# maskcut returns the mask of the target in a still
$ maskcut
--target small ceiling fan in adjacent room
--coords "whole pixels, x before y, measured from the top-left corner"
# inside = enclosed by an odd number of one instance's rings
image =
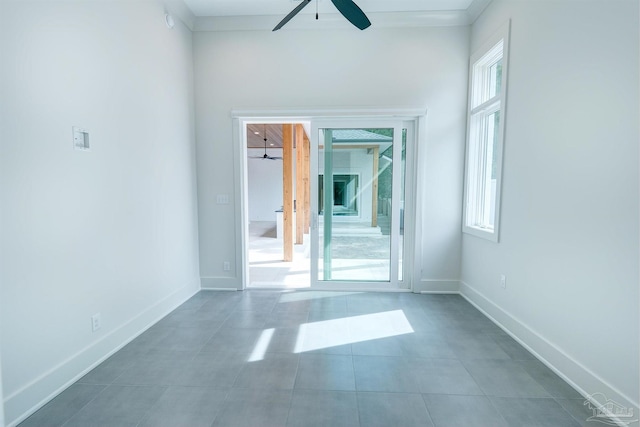
[[[351,0],[331,0],[334,5],[345,18],[355,26],[361,30],[368,28],[371,24],[371,23],[363,11]],[[299,5],[282,20],[272,31],[276,31],[280,29],[295,16],[312,1],[310,0],[302,0],[301,4]],[[316,10],[316,19],[318,19],[318,13]]]
[[[269,156],[267,153],[267,132],[266,123],[264,126],[264,135],[263,139],[264,143],[264,155],[262,156],[249,156],[249,158],[262,159],[278,160],[282,160],[284,158],[277,156]]]

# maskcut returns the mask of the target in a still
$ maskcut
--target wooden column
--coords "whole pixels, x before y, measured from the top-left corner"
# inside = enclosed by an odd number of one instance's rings
[[[294,198],[293,177],[293,124],[284,124],[283,127],[283,246],[283,257],[284,261],[288,262],[293,260],[293,252],[294,238],[293,240],[294,222],[293,202]]]
[[[305,187],[305,211],[304,226],[305,234],[310,234],[310,222],[311,210],[310,199],[311,195],[310,180],[310,142],[305,132],[303,141],[304,147],[304,154],[305,174],[303,178],[304,183]]]
[[[304,145],[303,141],[304,137],[304,130],[301,124],[297,124],[295,131],[296,153],[296,187],[295,191],[296,207],[296,225],[295,244],[303,244],[304,239],[305,197],[304,172],[305,168],[304,161]]]
[[[371,227],[377,227],[378,196],[378,180],[379,158],[379,147],[374,147],[372,151],[373,151],[373,170],[372,193],[372,214]]]

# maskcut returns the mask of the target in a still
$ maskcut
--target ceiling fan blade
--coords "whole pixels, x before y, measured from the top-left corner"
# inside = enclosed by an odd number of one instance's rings
[[[302,0],[302,3],[299,5],[282,20],[272,31],[276,31],[280,29],[296,15],[305,7],[312,1],[310,0]]]
[[[351,0],[331,0],[332,2],[344,17],[349,21],[355,26],[361,30],[368,28],[372,24],[362,10]]]

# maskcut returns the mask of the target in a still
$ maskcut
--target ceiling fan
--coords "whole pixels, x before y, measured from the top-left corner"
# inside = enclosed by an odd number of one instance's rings
[[[264,126],[264,139],[263,137],[264,143],[264,151],[265,151],[263,156],[250,156],[250,158],[263,159],[278,160],[282,160],[282,157],[274,156],[269,156],[267,153],[267,142],[266,123]]]
[[[331,0],[332,2],[344,17],[355,26],[361,30],[368,28],[372,24],[362,10],[351,0]],[[282,20],[272,31],[276,31],[281,28],[311,2],[311,0],[302,0],[302,3],[299,5]],[[316,11],[316,19],[318,19],[318,14]]]

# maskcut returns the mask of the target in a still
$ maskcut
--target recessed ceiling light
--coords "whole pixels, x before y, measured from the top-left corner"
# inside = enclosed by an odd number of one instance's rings
[[[276,144],[270,143],[270,146],[274,146]]]
[[[256,131],[256,132],[253,133],[256,135],[260,135],[260,133]]]

